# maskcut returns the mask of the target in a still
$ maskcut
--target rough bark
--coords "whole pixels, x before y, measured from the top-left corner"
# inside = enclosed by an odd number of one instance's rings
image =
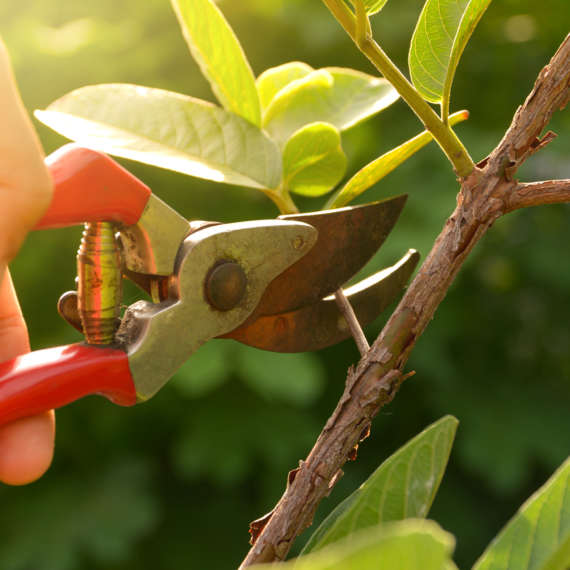
[[[255,542],[240,568],[257,563],[284,560],[294,540],[312,521],[315,510],[322,499],[328,495],[341,473],[342,466],[353,454],[360,441],[367,435],[371,421],[381,408],[393,398],[405,376],[403,370],[412,349],[434,314],[466,258],[477,243],[500,216],[523,207],[570,201],[570,180],[556,180],[523,184],[513,178],[521,163],[555,138],[550,132],[539,138],[554,112],[565,107],[570,97],[570,37],[568,35],[546,68],[540,72],[533,89],[522,106],[517,111],[509,128],[501,141],[488,157],[477,166],[470,175],[461,180],[456,206],[417,275],[376,341],[354,370],[349,370],[344,392],[309,455],[290,476],[286,491],[271,514],[259,527]]]

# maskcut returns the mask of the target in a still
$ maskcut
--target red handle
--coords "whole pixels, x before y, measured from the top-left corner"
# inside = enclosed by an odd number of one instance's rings
[[[47,157],[46,162],[53,180],[54,192],[51,204],[46,213],[34,229],[45,229],[76,225],[84,222],[111,221],[121,222],[126,225],[135,224],[139,219],[152,191],[145,184],[105,154],[71,144],[62,147]]]
[[[54,408],[61,407],[84,396],[91,394],[103,395],[116,404],[124,406],[136,404],[136,393],[129,367],[127,354],[118,349],[104,348],[81,344],[73,344],[28,353],[0,364],[0,425]]]

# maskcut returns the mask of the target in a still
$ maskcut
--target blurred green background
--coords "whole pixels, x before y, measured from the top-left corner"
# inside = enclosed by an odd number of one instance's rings
[[[89,398],[59,411],[55,465],[40,482],[25,488],[0,487],[0,569],[5,570],[125,570],[236,567],[248,548],[247,523],[270,509],[283,491],[286,472],[305,456],[342,390],[346,369],[359,358],[351,341],[316,354],[276,355],[247,348],[230,341],[213,341],[198,351],[162,392],[149,403],[130,409],[117,408],[100,398]],[[570,205],[523,210],[499,221],[471,256],[408,363],[417,372],[374,423],[372,435],[316,516],[320,520],[385,458],[414,434],[447,412],[461,421],[454,452],[431,516],[457,536],[456,560],[461,569],[469,566],[524,499],[540,485],[568,455],[570,436]],[[8,46],[27,108],[41,108],[75,87],[102,82],[128,82],[174,90],[213,100],[208,86],[189,55],[168,0],[21,0],[0,3],[0,32]],[[452,109],[469,108],[472,119],[456,128],[475,159],[480,160],[496,145],[535,78],[568,31],[570,4],[564,0],[496,0],[485,15],[460,64],[452,100]],[[303,60],[314,66],[339,65],[374,72],[318,0],[226,0],[219,3],[241,40],[255,73],[290,60]],[[410,198],[400,223],[367,271],[393,263],[408,247],[418,248],[424,257],[455,202],[456,183],[450,167],[433,144],[363,196],[366,201],[408,191]],[[80,227],[32,234],[12,268],[35,348],[78,341],[80,337],[56,315],[55,303],[60,293],[74,286],[74,257],[81,231]],[[261,193],[202,181],[132,163],[124,163],[165,200],[189,218],[231,221],[275,216],[275,208]],[[419,123],[400,101],[385,112],[342,136],[351,172],[420,130]],[[397,63],[406,68],[407,47],[422,0],[399,0],[389,4],[373,22],[378,39]],[[562,135],[525,166],[520,178],[531,180],[569,176],[569,114],[556,114],[550,128]],[[36,122],[47,153],[66,141]],[[299,200],[303,210],[319,209],[323,200]],[[129,288],[124,303],[132,303],[139,293]],[[368,330],[371,339],[380,330],[383,318]]]

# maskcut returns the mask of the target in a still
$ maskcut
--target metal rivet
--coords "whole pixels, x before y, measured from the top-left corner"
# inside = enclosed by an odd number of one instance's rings
[[[216,265],[209,273],[206,279],[206,297],[211,306],[219,310],[224,311],[230,310],[237,306],[243,298],[246,292],[247,280],[244,270],[238,263],[230,261],[225,261]]]
[[[301,236],[297,236],[293,241],[293,247],[296,251],[297,250],[301,249],[304,245],[304,240]]]

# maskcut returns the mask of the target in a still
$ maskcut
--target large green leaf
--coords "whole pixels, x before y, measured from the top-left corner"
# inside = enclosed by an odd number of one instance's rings
[[[308,552],[318,550],[327,545],[349,535],[362,528],[374,526],[381,522],[426,516],[433,501],[446,467],[458,423],[453,416],[445,416],[416,436],[384,462],[360,487],[332,511],[310,538],[303,551]]]
[[[409,54],[409,64],[412,81],[425,99],[435,103],[441,103],[447,115],[451,85],[459,60],[470,37],[491,0],[427,0],[417,23],[411,42]]]
[[[256,84],[260,101],[263,109],[266,109],[280,90],[293,81],[306,76],[314,70],[308,64],[301,62],[295,61],[283,64],[266,70],[256,79]]]
[[[80,88],[53,102],[46,111],[36,111],[36,116],[44,123],[63,135],[78,142],[114,155],[185,173],[194,176],[221,182],[259,188],[273,188],[279,185],[281,177],[281,157],[278,147],[258,127],[234,114],[209,103],[173,92],[125,84],[110,84]]]
[[[362,168],[337,192],[327,204],[327,207],[335,208],[344,206],[375,184],[381,179],[434,139],[430,131],[424,131],[393,149],[382,155]],[[468,112],[461,111],[449,116],[449,123],[453,125],[468,118]]]
[[[383,525],[361,531],[316,553],[312,553],[279,565],[283,570],[441,570],[453,567],[451,559],[455,541],[453,537],[432,521],[410,519],[405,521]],[[261,565],[252,567],[258,570],[275,570],[275,565]]]
[[[341,147],[340,133],[336,127],[327,123],[312,123],[300,129],[289,138],[283,150],[283,176],[286,187],[291,191],[296,193],[314,197],[327,193],[340,181],[346,170],[346,156]]]
[[[273,138],[283,143],[296,131],[307,124],[319,121],[330,123],[341,131],[349,128],[385,108],[398,99],[398,93],[385,79],[371,76],[354,70],[341,68],[324,68],[312,72],[301,78],[291,82],[277,93],[264,114],[264,127]]]
[[[242,48],[237,38],[221,12],[212,0],[171,0],[190,50],[204,75],[209,81],[216,96],[223,107],[259,126],[261,122],[261,110],[253,73]]]
[[[514,517],[493,541],[475,565],[472,570],[568,570],[570,566],[570,457],[539,490],[524,503]]]

